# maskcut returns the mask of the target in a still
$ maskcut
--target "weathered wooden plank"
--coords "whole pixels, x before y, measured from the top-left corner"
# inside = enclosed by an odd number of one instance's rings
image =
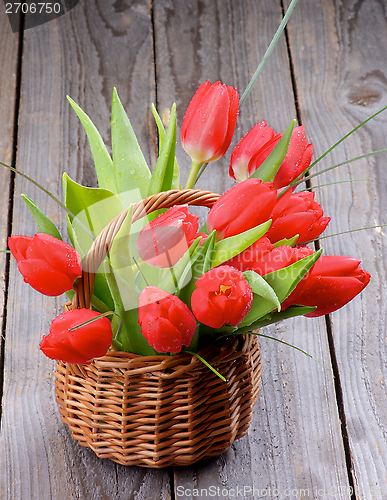
[[[348,485],[346,467],[334,390],[332,372],[302,354],[268,339],[262,339],[263,375],[263,387],[257,403],[248,436],[236,442],[224,456],[192,467],[175,469],[175,496],[183,499],[214,494],[214,498],[230,498],[238,492],[245,498],[283,498],[292,491],[294,496],[298,493],[306,498],[318,498],[319,492],[337,492],[336,498],[347,498]],[[161,112],[176,99],[180,124],[191,96],[202,81],[209,79],[213,82],[219,79],[241,90],[245,88],[281,20],[281,2],[248,1],[184,2],[170,0],[155,3],[155,19],[156,61],[158,80],[158,106]],[[240,137],[258,121],[264,119],[279,132],[296,116],[285,43],[282,39],[256,85],[252,94],[241,109],[236,137]],[[329,367],[330,361],[324,321],[300,319],[264,330],[265,334],[275,336],[303,348]],[[197,185],[222,192],[232,185],[228,175],[229,155],[223,160],[209,167]],[[178,143],[179,164],[186,174],[189,167],[189,160]]]
[[[353,127],[387,104],[386,69],[385,49],[387,38],[386,1],[337,2],[325,0],[321,2],[304,2],[308,9],[307,17],[300,8],[294,15],[294,24],[290,24],[290,39],[301,109],[307,131],[314,138],[317,153],[321,153]],[[341,236],[324,241],[326,253],[353,255],[362,260],[362,266],[372,274],[372,281],[363,294],[339,312],[332,314],[333,339],[339,368],[356,494],[356,498],[366,499],[387,498],[387,483],[386,472],[387,451],[386,428],[387,424],[386,367],[385,283],[386,271],[384,263],[386,251],[385,231],[376,229]],[[342,167],[321,177],[319,183],[364,178],[369,180],[329,186],[320,190],[319,195],[327,214],[333,218],[330,229],[331,233],[386,223],[386,195],[385,156],[378,156]],[[383,113],[349,138],[320,164],[320,168],[375,150],[385,148],[387,143],[387,115]]]
[[[4,7],[0,5],[0,66],[2,69],[0,73],[0,115],[2,118],[0,121],[0,161],[10,164],[13,160],[14,152],[14,146],[13,141],[15,122],[15,108],[18,64],[19,35],[12,33],[11,27],[4,11]],[[7,246],[10,192],[10,183],[11,173],[2,166],[0,166],[0,183],[2,194],[0,198],[0,250],[5,250]],[[0,324],[2,329],[3,323],[3,314],[5,301],[6,285],[6,253],[0,253]],[[2,374],[0,368],[0,394],[2,394]],[[3,353],[0,347],[0,366],[2,366]],[[0,346],[4,343],[0,339]]]
[[[12,33],[10,25],[5,13],[0,12],[0,66],[2,70],[0,74],[0,113],[2,117],[0,121],[0,161],[10,164],[12,160],[13,152],[14,116],[15,108],[17,73],[19,38],[17,34]],[[5,249],[7,245],[7,225],[9,198],[6,193],[9,191],[10,172],[1,166],[0,173],[0,183],[3,195],[0,199],[0,249]],[[4,270],[5,262],[5,255],[3,252],[0,256],[0,269]],[[4,292],[4,275],[2,270],[1,284],[2,289]],[[3,297],[0,300],[0,310],[3,311]]]
[[[49,23],[25,32],[22,77],[22,95],[19,126],[18,167],[60,197],[61,173],[66,170],[76,180],[96,185],[91,166],[91,157],[83,130],[65,98],[68,93],[89,113],[105,140],[109,144],[110,101],[113,86],[117,86],[121,98],[131,117],[148,161],[154,154],[154,139],[143,119],[149,112],[149,104],[154,98],[154,84],[150,3],[141,1],[108,3],[97,1],[81,2],[71,13]],[[54,399],[53,378],[53,363],[40,353],[38,348],[40,340],[48,331],[51,320],[60,312],[64,298],[54,299],[42,296],[25,285],[12,259],[8,309],[5,369],[5,390],[3,404],[3,419],[0,440],[0,497],[12,499],[120,499],[137,498],[148,499],[171,498],[168,472],[121,467],[110,461],[101,461],[89,450],[82,448],[72,439],[60,418]],[[19,177],[16,181],[13,234],[33,235],[35,225],[20,198],[20,192],[26,192],[54,221],[62,221],[59,225],[64,235],[64,216],[55,203]]]

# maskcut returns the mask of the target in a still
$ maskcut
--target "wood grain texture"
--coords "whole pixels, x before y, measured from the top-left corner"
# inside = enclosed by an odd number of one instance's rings
[[[102,0],[82,2],[68,14],[47,24],[25,31],[17,166],[60,197],[62,171],[79,181],[95,185],[95,179],[91,174],[91,157],[83,130],[65,98],[68,93],[89,113],[105,140],[109,143],[110,103],[113,86],[117,86],[123,103],[133,120],[148,161],[153,153],[154,140],[142,119],[147,113],[154,94],[151,17],[149,2],[116,2],[113,9]],[[170,498],[169,474],[165,471],[150,472],[144,469],[120,467],[109,461],[104,462],[74,441],[60,419],[54,399],[53,373],[54,363],[40,353],[38,346],[42,336],[48,332],[51,319],[60,312],[64,298],[55,299],[42,296],[25,285],[12,259],[9,291],[2,429],[0,439],[0,497],[10,499],[149,499]],[[54,221],[63,221],[58,225],[64,230],[64,215],[50,199],[23,180],[16,179],[13,234],[33,235],[35,226],[33,220],[20,198],[20,192],[26,192]]]
[[[260,498],[276,491],[283,496],[285,491],[302,490],[313,498],[324,488],[342,499],[347,498],[348,485],[345,461],[335,396],[332,372],[297,351],[268,339],[261,339],[263,361],[263,386],[248,435],[235,443],[224,456],[189,468],[175,469],[175,495],[185,499],[194,497],[194,489],[210,492],[210,487],[215,488],[215,498],[223,498],[222,493],[237,488],[245,494],[244,499]],[[192,95],[201,82],[208,78],[212,82],[219,79],[242,90],[255,70],[281,20],[280,3],[255,1],[237,2],[180,2],[165,1],[155,3],[156,57],[159,109],[163,110],[176,99],[180,121]],[[284,130],[295,115],[295,109],[285,43],[282,39],[241,111],[236,136],[240,137],[258,121],[264,119],[278,131]],[[263,333],[281,338],[306,350],[329,367],[330,361],[324,321],[302,319],[287,322],[276,328],[265,329]],[[221,192],[232,185],[228,175],[228,155],[226,158],[208,167],[198,185]],[[180,150],[179,164],[186,174],[189,167],[187,156]]]
[[[387,71],[385,49],[387,38],[386,1],[354,1],[338,2],[326,0],[321,2],[304,1],[309,16],[304,16],[302,8],[296,12],[290,30],[290,40],[302,113],[306,129],[314,141],[317,154],[321,153],[353,127],[387,104]],[[387,398],[385,389],[387,369],[386,360],[386,269],[385,265],[386,239],[385,229],[372,229],[329,239],[323,242],[327,254],[331,253],[355,256],[362,260],[362,266],[372,274],[372,281],[363,294],[343,309],[332,315],[333,337],[338,364],[353,467],[353,475],[357,498],[366,499],[387,499],[386,463],[387,459]],[[351,163],[319,178],[319,183],[364,178],[370,180],[335,185],[319,190],[319,196],[327,214],[333,218],[328,232],[333,233],[350,229],[386,223],[386,155]],[[386,147],[387,141],[387,116],[384,112],[348,139],[319,164],[321,168],[355,156]]]
[[[19,38],[18,34],[12,33],[11,27],[5,12],[4,6],[0,4],[0,114],[1,118],[0,123],[0,161],[9,164],[13,161],[13,140],[15,121],[15,106],[18,60]],[[7,247],[7,240],[9,209],[10,189],[10,172],[0,165],[0,183],[2,195],[0,198],[0,250],[5,250]],[[6,253],[0,253],[0,325],[3,321],[4,298],[5,288],[5,277]],[[2,353],[0,353],[1,360]]]
[[[216,488],[215,498],[233,498],[232,491],[243,491],[245,499],[280,498],[293,491],[306,498],[349,498],[347,472],[324,320],[296,319],[262,331],[302,348],[324,363],[327,369],[297,351],[268,339],[261,339],[264,381],[248,435],[236,442],[224,456],[186,468],[160,471],[121,466],[97,459],[91,451],[80,447],[61,423],[54,400],[52,373],[54,364],[38,352],[38,344],[54,316],[61,311],[62,300],[42,297],[25,285],[12,260],[8,308],[3,417],[0,438],[0,497],[15,499],[144,499],[195,498],[194,490]],[[179,125],[192,94],[203,80],[219,80],[244,90],[281,20],[281,3],[261,0],[154,0],[153,19],[150,1],[83,1],[66,16],[25,32],[17,166],[60,196],[60,181],[63,170],[79,182],[96,185],[91,156],[83,129],[64,97],[67,93],[90,115],[110,149],[110,104],[112,87],[116,86],[150,164],[154,164],[156,140],[148,104],[156,99],[160,113],[177,101]],[[288,27],[303,124],[318,154],[376,109],[387,104],[383,39],[387,40],[386,1],[300,0]],[[357,301],[332,316],[334,338],[358,499],[386,498],[386,425],[385,268],[382,257],[385,252],[385,231],[379,230],[324,241],[325,252],[358,255],[373,276],[372,284]],[[331,232],[385,222],[386,180],[381,157],[338,169],[319,181],[371,177],[376,181],[342,184],[320,189],[317,195],[327,214],[332,216]],[[279,133],[296,116],[286,47],[283,37],[239,115],[236,138],[241,136],[263,118]],[[22,191],[31,196],[64,232],[64,216],[54,203],[22,179],[16,179],[13,234],[34,234],[34,222],[19,198]],[[380,116],[335,150],[321,166],[386,146],[386,117]],[[231,186],[226,159],[209,166],[198,186],[220,192]],[[178,159],[185,179],[190,161],[178,142]],[[5,95],[0,85],[0,106],[11,108],[12,87]],[[152,18],[154,23],[156,82],[154,76]],[[0,29],[0,46],[9,48]],[[6,64],[14,64],[12,48]]]

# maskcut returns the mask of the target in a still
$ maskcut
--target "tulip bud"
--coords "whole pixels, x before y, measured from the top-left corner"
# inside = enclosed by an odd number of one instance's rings
[[[193,241],[197,237],[198,225],[198,216],[188,213],[188,205],[176,206],[171,208],[146,225],[141,231],[138,237],[136,244],[137,249],[142,260],[155,267],[162,268],[172,267],[184,254]]]
[[[270,219],[271,213],[276,203],[277,195],[272,183],[263,183],[258,179],[248,179],[230,189],[218,199],[209,212],[207,220],[207,229],[211,232],[215,229],[217,232],[217,240],[238,234],[257,226]]]
[[[63,313],[52,321],[49,335],[44,336],[40,344],[40,348],[46,356],[52,359],[61,360],[65,362],[76,364],[90,364],[94,358],[101,357],[105,355],[111,344],[112,340],[112,330],[110,321],[105,317],[99,317],[101,313],[87,309],[74,309]],[[95,318],[99,318],[85,325],[82,324],[94,318]],[[80,325],[83,325],[72,331],[71,329]]]
[[[231,266],[223,265],[210,270],[200,277],[196,282],[196,288],[193,292],[191,298],[191,304],[192,310],[197,320],[204,324],[213,328],[220,328],[226,324],[237,326],[245,317],[250,310],[253,298],[252,290],[248,282],[240,271]]]
[[[71,289],[77,278],[81,276],[82,272],[81,265],[81,258],[74,248],[66,243],[50,235],[42,233],[37,233],[33,238],[29,237],[16,235],[8,238],[8,244],[12,254],[18,262],[18,269],[23,276],[25,282],[29,284],[36,290],[45,295],[52,296],[57,296]]]
[[[267,127],[266,121],[263,121],[256,125],[240,140],[232,152],[229,173],[231,177],[239,182],[245,180],[258,170],[262,164],[270,154],[281,138],[283,134],[276,134],[271,127]],[[287,153],[282,164],[273,181],[275,189],[287,186],[303,172],[310,165],[313,154],[313,144],[307,144],[307,139],[304,133],[303,125],[293,130]]]
[[[159,352],[164,353],[179,353],[184,345],[189,347],[196,330],[196,320],[188,306],[176,296],[168,293],[154,286],[147,286],[141,293],[139,299],[139,311],[138,315],[142,333],[150,345]]]
[[[238,142],[231,155],[229,171],[230,176],[238,182],[241,182],[249,178],[253,171],[249,170],[249,166],[252,158],[257,155],[255,164],[259,166],[269,155],[279,141],[280,137],[272,128],[267,126],[266,121],[262,121],[256,125]]]
[[[321,316],[332,312],[342,307],[350,301],[364,289],[368,285],[370,278],[370,274],[358,267],[360,263],[358,259],[350,257],[329,255],[330,256],[321,256],[312,269],[307,277],[301,284],[300,290],[293,297],[292,303],[308,306],[317,306],[316,310],[305,316],[312,317]]]
[[[184,149],[194,162],[201,164],[217,160],[223,156],[229,147],[235,129],[238,112],[239,102],[239,95],[236,89],[230,86],[223,85],[219,81],[211,85],[209,81],[205,81],[199,88],[193,97],[187,109],[183,122],[181,130],[181,139]]]
[[[289,239],[298,234],[297,244],[301,244],[310,240],[317,238],[325,229],[330,221],[330,217],[323,217],[323,210],[319,204],[314,201],[314,192],[305,192],[293,194],[289,189],[278,201],[271,215],[272,221],[272,225],[266,235],[273,244],[285,238]]]

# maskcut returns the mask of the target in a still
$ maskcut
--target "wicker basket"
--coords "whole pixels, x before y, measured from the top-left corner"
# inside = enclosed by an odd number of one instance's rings
[[[220,455],[237,439],[243,436],[247,431],[260,386],[261,372],[260,353],[255,336],[241,335],[208,347],[199,353],[227,379],[225,383],[195,357],[186,353],[169,356],[144,356],[111,350],[103,357],[86,366],[57,362],[55,374],[56,393],[62,419],[69,427],[73,436],[83,446],[89,447],[101,458],[108,458],[123,465],[133,465],[157,468],[180,465],[189,465],[199,460]],[[109,223],[95,240],[83,264],[84,272],[78,282],[71,308],[90,307],[95,272],[106,255],[127,214],[127,209]],[[192,204],[210,207],[219,196],[207,191],[195,190],[171,190],[150,197],[135,205],[133,212],[133,221],[154,210],[180,204]]]

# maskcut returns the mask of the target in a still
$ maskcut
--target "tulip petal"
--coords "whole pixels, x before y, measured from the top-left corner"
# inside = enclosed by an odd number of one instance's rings
[[[25,282],[31,285],[34,289],[43,294],[49,296],[57,296],[73,288],[73,281],[65,274],[59,272],[50,266],[47,262],[37,259],[30,259],[18,263],[18,269],[23,276]]]

